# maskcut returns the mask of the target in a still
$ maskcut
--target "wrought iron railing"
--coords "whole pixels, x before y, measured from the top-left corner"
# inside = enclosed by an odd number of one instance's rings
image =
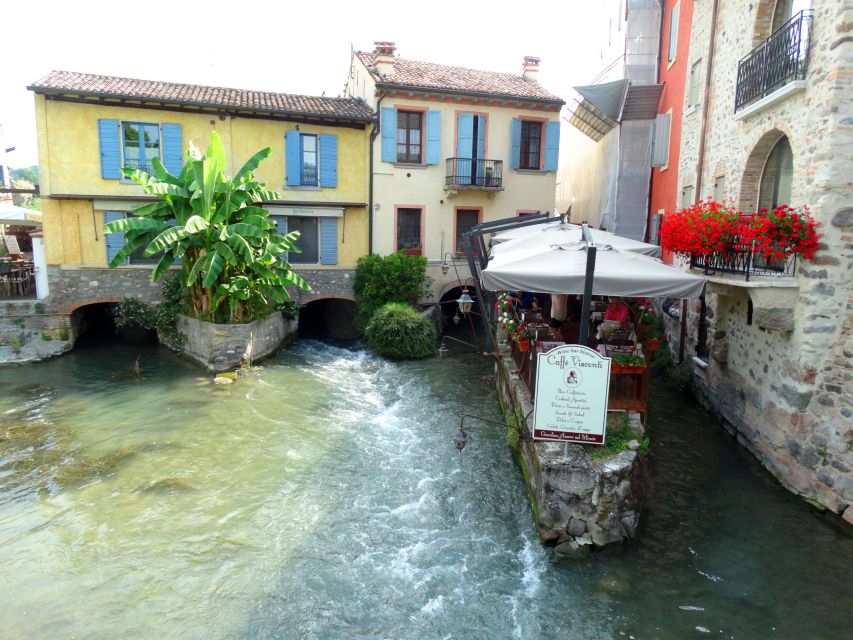
[[[730,249],[703,255],[695,255],[691,257],[691,268],[701,269],[707,275],[714,275],[718,273],[727,273],[739,275],[743,275],[746,281],[756,276],[791,277],[796,276],[797,254],[792,254],[779,260],[767,259],[755,252],[752,244],[747,245],[736,242]]]
[[[760,99],[792,81],[805,79],[809,60],[810,29],[812,18],[812,10],[805,10],[798,13],[739,62],[735,99],[735,112]]]
[[[130,169],[137,169],[148,173],[153,175],[153,168],[151,164],[145,161],[141,160],[130,159],[126,159],[123,164],[123,168]]]
[[[453,157],[446,160],[446,186],[453,187],[492,189],[502,189],[502,160],[477,159]]]
[[[300,179],[300,186],[317,186],[317,171],[316,167],[307,166],[303,165],[301,170]]]

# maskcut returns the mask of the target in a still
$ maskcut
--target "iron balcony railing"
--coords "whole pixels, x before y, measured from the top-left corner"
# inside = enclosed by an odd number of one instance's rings
[[[714,275],[718,273],[726,273],[744,276],[745,281],[749,281],[752,276],[792,277],[796,275],[797,259],[797,253],[778,260],[766,259],[753,251],[753,247],[749,245],[735,244],[731,249],[698,256],[691,256],[691,268],[701,269],[707,275]]]
[[[446,186],[452,188],[461,188],[495,190],[502,190],[502,168],[503,162],[499,160],[477,159],[452,157],[446,160]]]
[[[739,62],[735,99],[735,112],[764,97],[792,81],[805,79],[809,60],[810,29],[812,18],[812,10],[805,10],[798,13]]]
[[[153,175],[153,168],[151,164],[141,160],[130,159],[126,159],[124,162],[123,168],[130,169],[135,169],[143,171]]]
[[[314,166],[309,166],[303,165],[300,176],[300,186],[317,186],[317,168]]]

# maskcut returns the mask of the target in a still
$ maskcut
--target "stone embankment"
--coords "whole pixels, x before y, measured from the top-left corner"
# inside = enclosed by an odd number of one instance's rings
[[[9,301],[0,303],[0,364],[26,363],[37,362],[64,353],[73,347],[73,334],[70,315],[46,313],[44,304],[37,301]]]
[[[594,457],[595,445],[572,444],[568,448],[568,457],[564,443],[535,441],[529,438],[533,430],[532,402],[529,391],[520,379],[515,364],[508,354],[498,357],[496,379],[499,398],[504,414],[510,424],[522,424],[518,456],[527,485],[539,535],[543,542],[556,545],[557,554],[563,556],[579,556],[592,549],[625,542],[634,536],[638,527],[646,493],[647,476],[643,457],[637,450],[638,444],[608,456]],[[639,439],[643,432],[638,416],[632,415],[628,425]]]

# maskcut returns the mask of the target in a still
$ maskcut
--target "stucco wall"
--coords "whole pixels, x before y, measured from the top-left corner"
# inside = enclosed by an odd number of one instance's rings
[[[774,3],[765,1],[747,7],[735,2],[720,2],[703,175],[702,198],[712,194],[715,176],[725,175],[725,196],[736,201],[746,212],[755,208],[755,182],[769,150],[768,139],[784,133],[792,146],[794,171],[791,205],[809,204],[821,228],[821,248],[813,260],[801,262],[795,285],[792,331],[769,331],[747,322],[748,291],[739,283],[721,285],[708,297],[710,364],[696,375],[699,389],[706,401],[738,431],[740,439],[789,489],[821,503],[853,523],[853,422],[849,393],[853,372],[853,352],[850,341],[853,252],[853,154],[853,43],[848,36],[853,24],[853,6],[843,0],[815,1],[811,36],[812,48],[805,90],[747,118],[736,120],[733,114],[738,60],[751,52],[754,35]],[[678,183],[695,185],[700,115],[698,111],[684,118]],[[707,57],[711,3],[695,4],[690,61]],[[695,313],[688,318],[692,347],[695,343]],[[726,342],[726,362],[712,356],[723,352],[722,340]]]

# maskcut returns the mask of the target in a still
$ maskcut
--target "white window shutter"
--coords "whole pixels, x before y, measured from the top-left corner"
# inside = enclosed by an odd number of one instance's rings
[[[668,163],[669,145],[671,121],[671,113],[665,113],[663,114],[658,114],[655,121],[653,145],[652,162],[652,166],[666,166]]]

